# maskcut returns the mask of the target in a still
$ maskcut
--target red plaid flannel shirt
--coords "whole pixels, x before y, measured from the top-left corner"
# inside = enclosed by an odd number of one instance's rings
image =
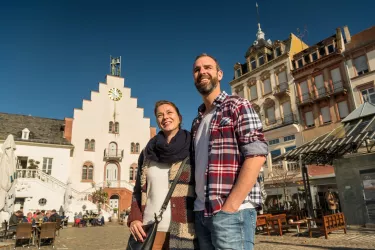
[[[268,154],[268,147],[262,129],[262,124],[257,114],[248,100],[235,96],[230,96],[223,91],[213,103],[216,107],[210,126],[210,135],[208,151],[209,158],[206,173],[207,182],[205,189],[206,196],[205,207],[205,216],[211,216],[220,210],[233,187],[246,157]],[[191,132],[193,140],[192,147],[192,154],[193,164],[195,164],[194,158],[195,154],[194,143],[196,134],[205,110],[205,106],[203,103],[198,110],[198,116],[194,119]],[[246,198],[243,203],[247,203],[252,202],[260,206],[262,201],[260,189],[260,182],[259,177],[253,188]]]

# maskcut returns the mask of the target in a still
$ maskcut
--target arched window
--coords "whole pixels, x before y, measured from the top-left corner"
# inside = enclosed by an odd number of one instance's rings
[[[85,150],[89,150],[89,139],[85,139]]]
[[[130,181],[134,180],[134,171],[133,167],[130,167],[129,174],[129,179]]]
[[[113,131],[113,123],[111,120],[109,123],[109,132],[112,133]]]
[[[115,142],[111,142],[110,141],[109,146],[108,152],[109,156],[117,157],[117,143]]]
[[[93,179],[93,166],[91,162],[87,162],[83,165],[82,170],[82,180],[85,181],[92,181]]]
[[[138,143],[136,143],[136,149],[135,153],[139,153],[140,151],[140,144]]]
[[[263,109],[264,109],[266,121],[266,124],[269,125],[276,123],[275,110],[275,103],[273,99],[267,98],[264,103]]]
[[[119,122],[115,122],[115,131],[113,132],[118,133],[119,133]]]
[[[95,141],[93,138],[90,142],[90,147],[89,145],[90,150],[95,151]]]
[[[135,153],[135,144],[133,141],[131,144],[131,153]]]

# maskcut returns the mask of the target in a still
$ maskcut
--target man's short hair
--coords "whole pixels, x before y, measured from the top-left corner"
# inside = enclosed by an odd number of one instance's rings
[[[41,210],[41,213],[45,213],[45,210]]]
[[[53,209],[52,212],[56,213],[56,211],[57,210]]]
[[[215,61],[216,65],[217,72],[218,71],[222,70],[220,68],[220,66],[217,59],[214,57],[206,53],[203,53],[201,54],[196,57],[194,62],[198,60],[199,58],[204,57],[209,57]]]

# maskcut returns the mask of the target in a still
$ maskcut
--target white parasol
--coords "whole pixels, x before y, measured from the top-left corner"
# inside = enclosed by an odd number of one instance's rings
[[[15,183],[17,162],[17,158],[15,154],[16,147],[13,135],[8,135],[8,136],[1,148],[2,153],[0,157],[0,211],[2,210],[9,213],[9,214],[13,212],[14,203],[15,195]]]
[[[67,182],[67,185],[64,196],[64,211],[66,215],[68,213],[70,209],[70,205],[72,202],[72,193],[71,182],[70,177]]]

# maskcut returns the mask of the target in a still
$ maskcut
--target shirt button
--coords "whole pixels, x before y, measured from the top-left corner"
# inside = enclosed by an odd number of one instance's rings
[[[172,204],[172,207],[176,207],[176,205],[174,204]]]

